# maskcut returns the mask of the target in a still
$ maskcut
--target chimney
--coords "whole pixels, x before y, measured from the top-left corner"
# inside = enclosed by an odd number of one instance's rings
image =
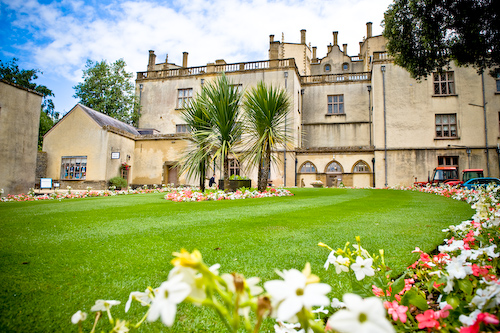
[[[270,43],[273,43],[274,41],[274,35],[270,35],[269,38],[270,36]]]
[[[331,52],[333,47],[331,43],[330,45],[327,46],[327,52],[330,53]]]
[[[154,50],[149,50],[149,55],[148,70],[154,70],[154,68],[156,61],[156,56],[154,52]]]
[[[367,29],[367,39],[371,37],[372,37],[372,22],[368,22],[366,23]]]
[[[313,47],[312,49],[313,53],[313,59],[316,59],[316,55],[317,47]]]
[[[306,44],[306,31],[307,30],[303,29],[299,32],[301,32],[301,44]]]
[[[333,44],[334,46],[338,45],[338,31],[334,31],[333,34]]]
[[[344,55],[348,56],[347,55],[347,45],[349,44],[343,44],[343,51]]]
[[[182,67],[184,68],[188,67],[188,52],[183,52],[183,58]]]

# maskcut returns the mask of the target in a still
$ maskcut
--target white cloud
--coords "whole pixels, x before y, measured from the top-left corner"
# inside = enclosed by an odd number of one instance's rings
[[[169,62],[182,63],[182,51],[189,52],[189,66],[201,66],[220,58],[229,62],[252,61],[268,59],[269,35],[274,34],[276,40],[281,40],[282,32],[287,42],[300,42],[300,29],[307,29],[307,42],[318,47],[317,55],[322,58],[326,53],[327,45],[333,41],[332,31],[339,31],[339,44],[348,43],[348,53],[355,56],[359,50],[359,43],[366,34],[366,22],[373,21],[373,34],[381,34],[380,22],[391,0],[359,0],[355,1],[329,0],[178,0],[172,4],[141,0],[120,1],[102,5],[97,1],[64,0],[47,4],[39,0],[12,1],[2,0],[15,14],[11,25],[31,31],[34,40],[18,47],[32,55],[31,63],[46,74],[57,75],[66,79],[74,86],[81,78],[81,72],[87,59],[98,61],[104,59],[112,62],[122,57],[128,65],[128,70],[134,72],[147,70],[148,50],[153,49],[157,56],[157,62],[163,62],[168,52]]]

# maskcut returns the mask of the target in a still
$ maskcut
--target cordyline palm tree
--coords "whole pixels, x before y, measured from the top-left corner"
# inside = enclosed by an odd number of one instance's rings
[[[249,164],[258,166],[258,190],[263,192],[266,188],[272,158],[275,163],[275,157],[270,153],[278,146],[284,146],[288,145],[291,139],[286,130],[286,122],[290,107],[290,99],[285,90],[267,86],[261,81],[246,94],[243,106],[245,113],[245,128],[250,137],[249,146],[244,157],[245,160],[249,160]]]
[[[238,145],[241,141],[242,129],[242,124],[239,120],[240,110],[240,102],[243,94],[238,91],[238,86],[232,84],[224,73],[212,82],[205,83],[203,87],[202,101],[206,115],[211,123],[211,128],[204,131],[200,131],[199,135],[206,137],[211,146],[209,147],[210,151],[214,151],[213,158],[219,158],[223,161],[224,187],[226,191],[229,187],[229,155],[234,154],[234,147]]]
[[[205,109],[205,100],[204,91],[202,88],[202,92],[186,105],[184,110],[181,116],[190,129],[193,142],[186,150],[179,164],[181,172],[186,172],[188,177],[200,177],[200,187],[201,191],[205,191],[205,187],[206,169],[209,164],[212,144],[209,141],[209,132],[212,127],[212,124]]]

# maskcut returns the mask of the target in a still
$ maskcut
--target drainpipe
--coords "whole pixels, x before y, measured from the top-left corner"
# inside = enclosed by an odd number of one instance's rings
[[[383,105],[384,113],[383,111],[384,119],[384,157],[385,177],[385,187],[389,186],[388,185],[387,174],[387,138],[386,117],[386,101],[385,80],[385,69],[386,71],[385,65],[382,65],[381,68],[383,84]]]
[[[375,158],[372,158],[372,165],[373,175],[372,179],[373,177],[372,182],[373,188],[375,188]]]
[[[283,187],[286,187],[286,168],[287,154],[286,143],[284,146],[284,170],[283,183]],[[285,84],[285,91],[287,88],[287,84],[288,72],[284,72]],[[287,131],[287,118],[285,114],[285,135]]]
[[[485,149],[486,156],[487,176],[490,177],[489,156],[488,138],[487,123],[486,103],[485,96],[484,72],[481,72],[482,88],[483,107],[484,119],[485,137],[485,141],[486,151]]]
[[[371,103],[371,85],[369,85],[367,86],[369,97],[369,144],[371,148],[372,146],[372,120]]]

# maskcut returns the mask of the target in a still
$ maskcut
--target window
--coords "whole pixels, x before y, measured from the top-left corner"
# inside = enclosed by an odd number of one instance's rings
[[[437,114],[435,119],[436,129],[436,138],[457,138],[457,127],[456,114]]]
[[[454,80],[454,73],[452,72],[445,72],[441,73],[434,73],[434,94],[443,96],[444,95],[454,95],[455,93]]]
[[[324,70],[325,72],[329,72],[331,70],[331,66],[328,64],[327,63],[324,67]]]
[[[360,161],[356,163],[353,169],[353,172],[356,173],[365,173],[370,172],[369,166],[364,161]]]
[[[347,71],[349,68],[349,64],[347,63],[343,63],[342,67],[343,71]]]
[[[316,173],[316,167],[311,162],[307,162],[303,164],[300,170],[301,173]]]
[[[176,127],[176,133],[189,133],[190,131],[190,129],[188,125],[186,124],[177,124]]]
[[[329,95],[328,97],[327,95],[328,101],[328,114],[344,114],[344,106],[343,95]]]
[[[328,166],[326,170],[327,173],[342,173],[342,169],[341,165],[337,162],[333,161]]]
[[[193,95],[193,89],[191,88],[187,88],[189,89],[178,89],[178,105],[176,106],[181,109],[186,107],[184,106],[187,106],[191,99]]]
[[[229,162],[229,176],[236,175],[240,176],[240,169],[239,162],[235,159],[230,159]]]
[[[500,93],[500,73],[496,73],[496,92],[499,93]]]
[[[446,166],[453,167],[458,167],[459,156],[438,156],[438,167],[448,167]]]
[[[65,179],[67,180],[71,179],[76,180],[81,180],[86,179],[86,172],[87,156],[63,156],[61,163],[61,179]]]

